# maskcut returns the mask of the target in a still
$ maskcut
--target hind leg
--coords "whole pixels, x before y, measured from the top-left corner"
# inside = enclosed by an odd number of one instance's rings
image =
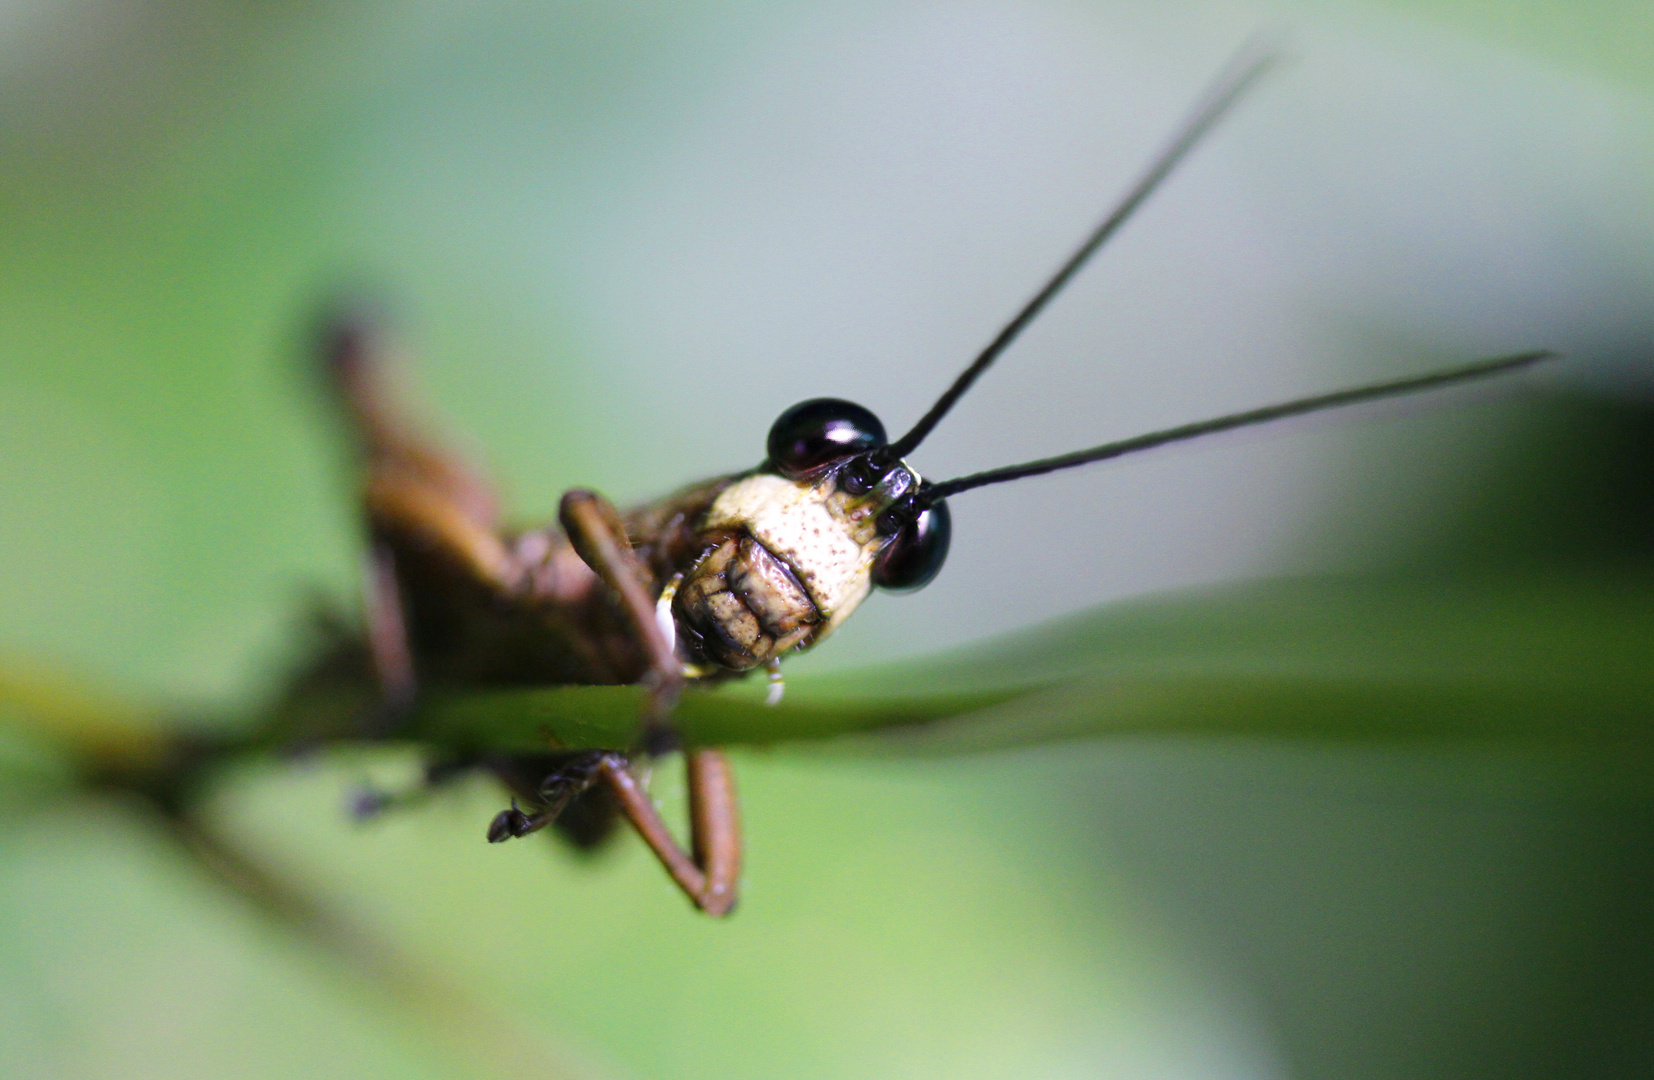
[[[499,535],[495,499],[488,485],[461,459],[422,434],[398,405],[392,384],[393,349],[362,314],[347,311],[332,315],[324,322],[319,343],[320,363],[343,413],[362,469],[362,504],[370,544],[363,577],[368,642],[387,713],[397,715],[411,707],[419,689],[404,580],[439,573],[447,583],[471,584],[492,592],[514,588],[523,575]]]

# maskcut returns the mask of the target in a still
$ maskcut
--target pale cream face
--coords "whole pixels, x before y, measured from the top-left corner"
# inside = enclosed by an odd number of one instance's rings
[[[876,517],[888,504],[889,496],[879,490],[856,498],[839,491],[831,475],[816,481],[795,481],[767,473],[756,473],[734,482],[717,497],[703,523],[703,529],[744,529],[788,566],[822,614],[823,623],[812,644],[828,636],[870,592],[873,561],[884,541],[876,531]]]

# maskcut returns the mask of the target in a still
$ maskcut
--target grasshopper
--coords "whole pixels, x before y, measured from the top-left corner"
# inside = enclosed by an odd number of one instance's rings
[[[633,766],[677,746],[670,716],[682,689],[767,671],[777,701],[782,658],[820,644],[846,620],[872,589],[912,592],[928,583],[945,563],[951,531],[947,499],[971,489],[1077,466],[1234,428],[1508,372],[1551,355],[1532,352],[1292,401],[941,482],[924,479],[906,460],[978,378],[1154,190],[1273,60],[1263,55],[1236,60],[1214,83],[1172,140],[1112,211],[911,429],[892,442],[872,411],[839,399],[810,399],[787,410],[770,427],[764,461],[755,468],[707,480],[622,514],[597,492],[572,489],[562,497],[556,523],[522,530],[505,526],[489,485],[470,467],[408,422],[392,394],[383,343],[366,322],[346,315],[328,323],[320,346],[325,368],[355,436],[367,537],[367,647],[388,712],[410,708],[424,688],[639,684],[647,691],[637,743],[629,752],[548,747],[545,753],[484,761],[514,794],[511,804],[491,821],[486,838],[497,843],[554,825],[577,842],[594,843],[619,814],[632,824],[694,906],[720,917],[734,908],[742,855],[731,765],[716,748],[686,748],[691,842],[687,852],[667,828]]]

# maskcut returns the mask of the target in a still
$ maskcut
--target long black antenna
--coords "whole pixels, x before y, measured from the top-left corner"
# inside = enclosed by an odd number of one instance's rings
[[[1046,459],[985,471],[925,487],[918,496],[918,504],[930,505],[966,490],[1079,466],[1224,431],[1376,399],[1408,394],[1513,371],[1556,356],[1548,351],[1536,351],[1472,363],[1420,376],[1353,388],[1192,423]]]
[[[1237,54],[1211,84],[1178,133],[1124,197],[1055,274],[961,374],[914,427],[881,454],[891,460],[907,456],[922,442],[974,382],[1022,332],[1100,247],[1111,237],[1239,98],[1279,59],[1278,53],[1252,41]]]

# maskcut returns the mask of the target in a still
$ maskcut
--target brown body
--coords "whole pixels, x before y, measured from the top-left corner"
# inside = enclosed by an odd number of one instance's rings
[[[413,430],[394,407],[380,344],[356,321],[339,320],[328,327],[323,354],[360,450],[363,507],[370,545],[367,579],[368,644],[384,701],[394,710],[408,708],[425,689],[522,685],[643,684],[651,693],[640,727],[640,745],[651,752],[670,744],[669,713],[685,678],[683,665],[655,616],[655,597],[724,539],[701,536],[700,524],[713,500],[734,478],[707,480],[621,517],[600,495],[572,490],[562,499],[558,526],[519,531],[504,527],[490,487],[462,462]],[[730,769],[719,752],[692,748],[687,753],[693,835],[690,853],[677,846],[622,754],[547,747],[547,754],[487,763],[530,808],[502,811],[489,831],[491,841],[520,836],[544,826],[582,797],[613,800],[697,906],[719,916],[733,908],[739,865],[739,835]],[[715,680],[737,673],[716,665],[696,677]]]
[[[634,633],[623,604],[581,557],[566,533],[554,526],[513,533],[490,521],[476,521],[480,531],[495,535],[475,542],[499,550],[498,570],[484,578],[445,544],[430,542],[427,518],[407,512],[408,478],[377,474],[368,491],[369,520],[376,542],[394,567],[417,680],[424,683],[468,686],[573,684],[604,685],[637,683],[649,672],[649,657]],[[721,479],[691,488],[621,516],[625,535],[642,570],[638,584],[653,598],[680,567],[700,554],[693,527],[725,481]]]

